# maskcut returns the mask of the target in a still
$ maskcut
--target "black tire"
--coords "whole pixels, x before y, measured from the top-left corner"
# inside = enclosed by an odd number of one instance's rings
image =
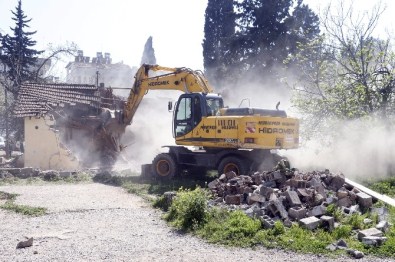
[[[249,168],[248,162],[244,159],[236,157],[224,157],[226,158],[222,159],[218,167],[218,174],[219,176],[223,174],[225,174],[231,171],[233,171],[238,175],[244,175],[248,174]]]
[[[178,167],[175,160],[174,159],[170,154],[166,153],[161,153],[155,157],[152,163],[152,167],[154,176],[162,180],[169,180],[173,178],[178,172]]]

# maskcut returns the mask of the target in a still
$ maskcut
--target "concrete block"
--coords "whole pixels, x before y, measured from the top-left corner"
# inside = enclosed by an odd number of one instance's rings
[[[265,215],[266,216],[261,216],[260,219],[262,223],[264,228],[267,229],[273,228],[275,223],[274,220],[272,220],[269,216]]]
[[[296,188],[306,188],[306,183],[308,183],[304,180],[291,179],[290,181],[291,185],[291,187]]]
[[[338,199],[337,204],[337,206],[342,207],[350,207],[352,204],[351,199],[350,201],[349,197],[343,197],[345,198]]]
[[[321,221],[321,220],[313,216],[305,218],[304,218],[299,221],[300,225],[305,228],[310,230],[314,230],[315,229],[320,225]]]
[[[218,181],[225,182],[227,181],[226,175],[225,174],[221,174],[221,175],[218,179],[220,180]]]
[[[379,246],[383,244],[383,243],[387,241],[387,237],[368,236],[367,236],[365,237],[363,237],[361,242],[366,245],[375,246]]]
[[[208,184],[208,188],[211,189],[216,189],[219,184],[220,186],[220,183],[218,179],[216,179],[214,180],[209,183]]]
[[[313,192],[305,188],[298,188],[296,191],[300,196],[305,197],[312,197],[313,194],[311,193]]]
[[[325,200],[325,197],[318,193],[314,195],[314,197],[313,202],[315,206],[321,205]]]
[[[325,228],[329,231],[333,231],[334,227],[334,218],[330,216],[328,216],[324,215],[320,217],[321,222],[321,226]]]
[[[326,212],[326,207],[322,205],[318,205],[320,206],[316,206],[311,209],[308,213],[309,216],[321,216],[325,214]]]
[[[276,200],[270,200],[270,202],[267,208],[271,212],[273,216],[277,216],[278,214],[281,218],[285,219],[288,218],[288,213],[283,205],[282,201],[278,199],[274,199]]]
[[[362,192],[356,194],[357,196],[357,201],[360,206],[365,209],[371,207],[373,205],[372,198],[372,197]]]
[[[377,229],[383,232],[383,233],[387,233],[389,229],[390,226],[388,222],[383,220],[384,221],[380,221],[376,226],[376,230]]]
[[[237,176],[235,172],[231,171],[225,174],[227,180],[229,180],[236,177]]]
[[[292,207],[288,209],[288,213],[289,217],[290,217],[296,220],[299,220],[306,217],[306,213],[307,211],[305,207]]]
[[[300,199],[296,191],[286,191],[284,194],[288,202],[291,207],[297,206],[301,206],[302,204]]]
[[[361,241],[363,237],[374,236],[379,237],[383,236],[383,232],[375,228],[370,228],[368,229],[362,230],[358,232],[358,240]]]
[[[337,174],[333,176],[330,182],[330,188],[331,188],[335,191],[339,190],[345,183],[345,178],[343,174]]]
[[[348,190],[344,189],[346,188],[342,188],[338,190],[337,189],[336,196],[339,198],[337,199],[341,199],[348,196],[349,195]]]
[[[234,205],[240,205],[241,198],[239,194],[235,195],[226,195],[225,198],[225,203],[229,205],[233,204]]]
[[[260,189],[260,194],[266,198],[268,199],[273,192],[274,192],[273,188],[264,186],[261,186]]]
[[[266,201],[266,198],[263,196],[259,194],[252,193],[248,195],[247,203],[248,201],[249,203],[249,201],[262,203]]]

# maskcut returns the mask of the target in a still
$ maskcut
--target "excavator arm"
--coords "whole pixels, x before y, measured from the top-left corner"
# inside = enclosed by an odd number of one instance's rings
[[[149,90],[178,90],[187,93],[195,92],[210,93],[214,91],[201,71],[196,71],[186,68],[172,68],[155,65],[143,64],[138,70],[135,76],[135,80],[124,109],[123,123],[127,124],[131,124],[131,123],[139,105],[143,98]],[[149,76],[149,72],[155,72],[158,71],[166,72],[157,76]]]

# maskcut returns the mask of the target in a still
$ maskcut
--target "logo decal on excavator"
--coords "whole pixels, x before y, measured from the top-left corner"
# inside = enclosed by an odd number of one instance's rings
[[[245,134],[246,133],[255,133],[256,131],[256,123],[254,122],[246,122]]]
[[[168,85],[169,83],[169,81],[158,81],[156,82],[152,82],[148,83],[148,86],[153,86],[164,85]]]

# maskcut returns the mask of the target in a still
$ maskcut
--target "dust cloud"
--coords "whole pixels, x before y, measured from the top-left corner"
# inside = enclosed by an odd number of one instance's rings
[[[347,178],[359,181],[363,181],[380,178],[387,176],[394,172],[395,165],[392,163],[395,159],[395,137],[393,134],[394,130],[385,123],[376,120],[368,119],[370,120],[340,121],[332,124],[332,129],[336,131],[330,142],[324,142],[324,139],[317,139],[304,142],[299,149],[285,152],[285,154],[290,160],[293,166],[302,170],[323,169],[329,169],[333,172],[342,172]],[[325,134],[321,134],[321,137],[325,137]]]
[[[170,90],[160,91],[152,90],[145,96],[136,112],[135,116],[131,125],[127,127],[126,131],[121,140],[121,144],[126,146],[121,155],[117,165],[120,165],[126,161],[128,162],[130,168],[135,171],[141,171],[140,164],[150,164],[155,156],[162,152],[167,152],[163,146],[170,145],[175,145],[174,139],[172,133],[172,124],[173,112],[168,112],[168,102],[172,101],[174,105],[178,98],[183,92]]]

